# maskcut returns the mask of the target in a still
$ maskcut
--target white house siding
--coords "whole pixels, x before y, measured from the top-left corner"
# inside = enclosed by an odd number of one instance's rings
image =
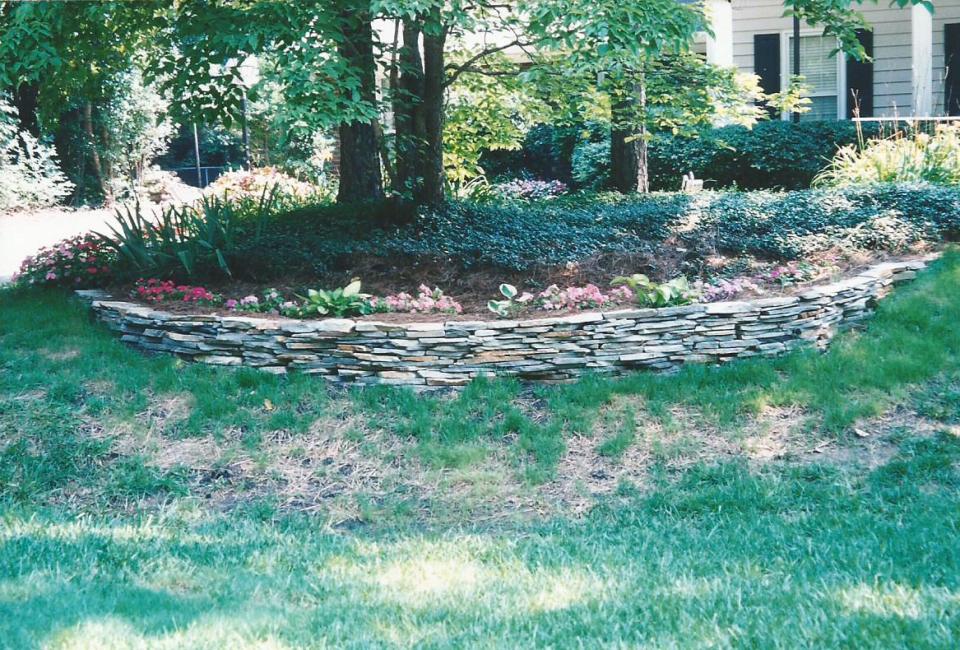
[[[933,60],[933,105],[936,112],[941,114],[944,110],[944,87],[946,72],[944,61],[944,33],[945,25],[953,23],[960,23],[960,0],[934,0],[932,48]]]
[[[911,74],[910,9],[887,8],[882,0],[880,6],[863,6],[863,13],[874,28],[874,115],[879,116],[905,115],[910,113],[912,102]],[[781,33],[792,30],[792,19],[784,16],[784,5],[782,0],[733,0],[733,44],[735,65],[743,71],[752,72],[754,68],[754,34]],[[960,10],[960,0],[947,0],[947,4],[956,5]],[[941,64],[942,68],[942,37],[941,33]],[[803,24],[802,29],[806,30],[810,27]]]

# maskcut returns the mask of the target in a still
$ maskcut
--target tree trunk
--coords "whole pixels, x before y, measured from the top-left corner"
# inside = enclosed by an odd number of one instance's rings
[[[379,158],[380,154],[375,120],[357,121],[341,124],[339,128],[340,144],[340,165],[338,202],[345,203],[383,199],[383,182]],[[338,46],[339,53],[360,76],[360,91],[361,99],[372,104],[376,103],[376,65],[372,26],[368,11],[344,13],[345,37]]]
[[[78,107],[72,107],[61,112],[57,124],[57,129],[54,135],[54,145],[63,171],[75,186],[72,197],[75,202],[83,198],[86,194],[85,136],[81,136],[82,110]]]
[[[20,130],[28,132],[36,138],[40,138],[40,131],[38,113],[38,107],[39,85],[35,83],[21,83],[16,89],[13,95],[13,102],[18,112],[19,126]]]
[[[96,181],[103,198],[106,200],[109,196],[109,191],[100,158],[99,147],[93,126],[92,111],[92,102],[88,100],[84,102],[82,112],[82,123],[87,142],[86,143],[87,149]]]
[[[444,51],[445,47],[446,31],[441,21],[440,7],[431,10],[429,29],[424,30],[424,89],[422,102],[425,132],[424,155],[420,160],[420,170],[418,174],[422,179],[420,190],[414,197],[419,205],[442,205],[445,201],[445,178],[443,158],[444,94],[446,80]]]
[[[410,202],[419,188],[417,159],[421,157],[425,138],[425,123],[423,118],[422,103],[424,83],[423,62],[420,54],[421,18],[419,17],[409,18],[403,20],[403,40],[398,59],[399,67],[393,102],[395,128],[396,172],[394,178],[394,189],[403,202]]]
[[[641,83],[635,94],[637,105],[633,106],[627,103],[622,103],[613,106],[612,114],[613,127],[611,131],[611,178],[614,188],[621,193],[649,192],[648,146],[646,126],[643,121],[646,113],[645,106],[645,90]],[[639,122],[639,126],[632,125]]]

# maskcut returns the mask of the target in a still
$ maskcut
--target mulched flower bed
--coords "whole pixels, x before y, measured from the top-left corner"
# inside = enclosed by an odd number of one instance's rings
[[[801,262],[776,263],[720,256],[685,258],[685,250],[671,246],[658,257],[649,254],[604,256],[558,267],[546,267],[522,274],[507,274],[491,269],[465,270],[454,264],[409,265],[376,258],[360,258],[352,268],[319,276],[290,278],[280,284],[261,285],[247,282],[217,282],[195,287],[146,278],[133,288],[129,284],[107,287],[113,296],[124,296],[173,313],[200,313],[233,314],[249,316],[334,317],[335,313],[294,313],[294,304],[302,304],[310,288],[331,289],[348,285],[354,278],[362,281],[361,293],[369,295],[370,313],[349,312],[345,317],[400,323],[437,320],[489,320],[497,317],[488,306],[490,300],[504,300],[500,287],[505,284],[516,286],[517,294],[507,314],[511,318],[559,316],[588,310],[626,308],[638,304],[633,293],[624,287],[611,287],[611,280],[620,275],[642,272],[658,283],[686,273],[708,279],[692,282],[689,296],[672,304],[769,297],[794,293],[814,283],[836,280],[880,261],[915,259],[930,250],[919,248],[898,256],[879,253],[856,253],[832,251]]]

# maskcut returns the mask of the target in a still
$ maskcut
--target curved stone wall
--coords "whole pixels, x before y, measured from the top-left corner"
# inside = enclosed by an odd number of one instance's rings
[[[923,261],[882,263],[842,282],[816,286],[794,296],[656,309],[624,309],[518,321],[457,321],[398,324],[366,320],[328,319],[311,321],[233,316],[172,314],[133,303],[114,301],[101,292],[83,291],[77,293],[90,302],[94,314],[127,343],[143,350],[176,354],[191,360],[216,365],[251,366],[278,373],[296,371],[317,374],[337,383],[392,384],[431,387],[463,385],[480,375],[502,375],[543,382],[569,381],[586,372],[618,373],[635,368],[666,370],[688,362],[718,362],[759,355],[775,355],[802,345],[825,345],[841,325],[869,316],[874,303],[895,283],[913,278]]]

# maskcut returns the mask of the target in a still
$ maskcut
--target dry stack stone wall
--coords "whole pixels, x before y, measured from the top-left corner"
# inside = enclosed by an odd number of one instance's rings
[[[334,382],[358,384],[397,384],[424,388],[462,385],[481,375],[500,375],[545,382],[569,381],[587,372],[619,373],[636,368],[667,370],[689,362],[712,363],[759,355],[771,356],[805,345],[825,345],[841,325],[868,317],[876,300],[885,295],[893,284],[913,278],[924,261],[882,263],[846,280],[809,289],[794,296],[656,309],[624,309],[518,321],[456,321],[397,324],[366,320],[333,319],[315,320],[272,319],[236,316],[172,314],[134,303],[115,301],[101,292],[77,292],[91,303],[94,314],[128,344],[144,350],[176,354],[190,360],[214,365],[258,367],[276,373],[295,371],[320,375]]]

